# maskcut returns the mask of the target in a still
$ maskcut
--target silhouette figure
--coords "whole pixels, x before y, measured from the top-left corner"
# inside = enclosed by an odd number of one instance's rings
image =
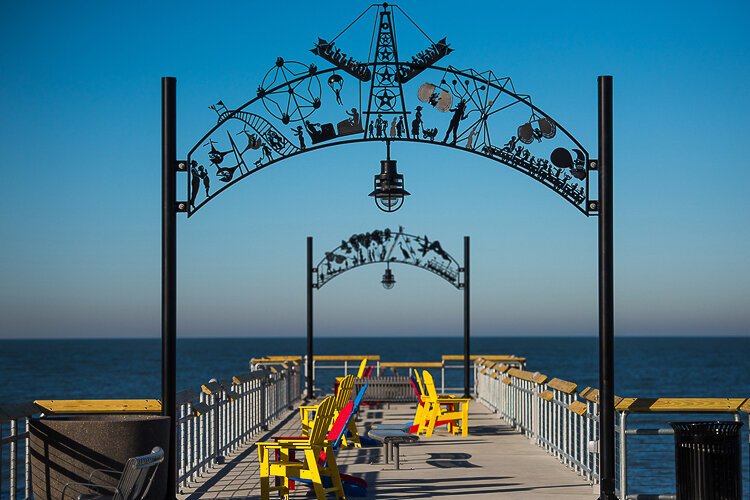
[[[467,149],[472,149],[473,147],[473,141],[476,129],[472,128],[467,139],[466,146]]]
[[[390,137],[392,138],[396,137],[396,127],[398,119],[395,117],[394,117],[391,123],[390,130]]]
[[[466,102],[461,99],[455,108],[449,110],[454,113],[447,130],[444,138],[442,142],[446,143],[451,132],[453,136],[452,144],[455,144],[457,139],[457,131],[461,121],[467,117],[464,113],[466,108]]]
[[[190,203],[191,207],[195,208],[195,200],[200,187],[201,177],[200,171],[203,170],[203,166],[198,167],[197,161],[193,160],[191,162],[191,188]]]
[[[422,117],[422,107],[417,105],[414,120],[412,120],[412,137],[418,138],[421,130],[423,126]]]
[[[303,130],[301,125],[298,125],[296,129],[292,129],[295,136],[298,137],[301,149],[306,149],[306,145],[304,139]]]
[[[403,134],[404,130],[403,116],[399,116],[396,125],[396,132],[398,137],[401,138]]]

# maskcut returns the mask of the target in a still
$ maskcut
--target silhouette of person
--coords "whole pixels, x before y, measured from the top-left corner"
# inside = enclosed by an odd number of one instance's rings
[[[209,197],[210,181],[208,173],[204,168],[202,165],[198,167],[199,176],[202,180],[205,188],[206,196]]]
[[[369,125],[369,137],[371,137],[372,138],[374,134],[374,127],[373,122],[370,122]]]
[[[472,149],[473,145],[473,141],[476,130],[475,128],[472,128],[467,139],[466,146],[467,149]]]
[[[350,112],[346,111],[346,114],[351,117],[349,121],[352,126],[356,126],[360,123],[359,114],[356,108],[352,108]]]
[[[514,151],[516,144],[518,140],[516,136],[512,136],[510,140],[504,145],[503,150],[510,152]]]
[[[396,132],[398,137],[401,138],[403,134],[404,130],[404,126],[403,117],[399,115],[396,125]]]
[[[413,137],[418,138],[422,127],[422,106],[417,106],[416,108],[414,121],[413,119],[412,124],[412,130],[411,132]]]
[[[300,146],[301,149],[306,149],[306,145],[304,139],[302,126],[300,124],[296,129],[292,129],[295,136],[299,138]]]
[[[460,100],[456,107],[449,110],[454,113],[447,130],[444,138],[442,142],[446,143],[451,132],[453,136],[452,144],[456,144],[457,137],[456,137],[460,121],[466,118],[464,114],[466,107],[466,101]]]
[[[392,138],[396,137],[396,129],[397,119],[398,118],[394,117],[391,123],[390,130],[390,137]]]
[[[384,122],[388,123],[382,118],[382,114],[379,114],[375,121],[376,134],[377,138],[382,138],[380,137],[384,135]]]
[[[191,187],[190,204],[193,208],[195,205],[195,200],[200,187],[201,179],[197,161],[193,160],[191,163]],[[202,166],[199,168],[203,168]]]

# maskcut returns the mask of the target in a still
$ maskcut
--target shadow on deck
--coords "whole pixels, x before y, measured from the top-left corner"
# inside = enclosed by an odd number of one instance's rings
[[[470,414],[470,437],[455,437],[441,430],[430,438],[422,438],[418,444],[401,446],[401,470],[383,464],[381,448],[342,449],[337,460],[341,471],[364,478],[368,481],[367,498],[410,499],[457,496],[475,498],[534,499],[552,498],[585,500],[598,498],[595,489],[544,451],[516,432],[480,403],[473,401]],[[259,470],[255,445],[249,445],[236,454],[227,458],[224,465],[215,467],[206,477],[178,497],[187,500],[199,499],[260,498]],[[362,435],[375,422],[407,422],[414,416],[414,405],[386,405],[381,408],[362,408],[360,420],[357,425]],[[295,435],[300,433],[298,412],[292,411],[265,436],[258,437],[257,442],[273,435]],[[292,493],[293,498],[313,497],[310,489],[302,485]]]

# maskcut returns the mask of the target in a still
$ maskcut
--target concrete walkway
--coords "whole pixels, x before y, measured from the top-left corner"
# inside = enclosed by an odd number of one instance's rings
[[[470,419],[470,436],[464,438],[452,436],[444,431],[440,431],[430,438],[422,438],[418,444],[401,446],[401,470],[382,464],[381,448],[346,449],[341,451],[337,460],[341,471],[364,478],[368,481],[367,498],[398,499],[411,499],[456,496],[472,498],[589,500],[597,498],[596,489],[527,439],[516,432],[481,404],[474,401],[471,406]],[[256,448],[251,445],[226,460],[226,464],[215,469],[212,474],[179,497],[183,499],[203,499],[260,498],[259,473]],[[374,422],[405,422],[413,418],[414,408],[406,405],[387,405],[383,408],[362,408],[363,419],[357,424],[361,434]],[[300,430],[298,414],[295,410],[283,420],[268,434],[297,435]],[[306,498],[311,490],[301,485],[294,493],[293,498]]]

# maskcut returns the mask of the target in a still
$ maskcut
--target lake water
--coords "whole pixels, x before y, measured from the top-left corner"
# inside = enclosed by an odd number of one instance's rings
[[[108,339],[104,340],[0,340],[0,380],[5,392],[5,402],[18,402],[36,399],[137,398],[160,398],[160,342],[156,339]],[[750,338],[629,338],[616,340],[616,394],[629,397],[750,397]],[[305,354],[305,338],[239,338],[235,339],[179,339],[178,344],[178,389],[197,388],[212,377],[223,378],[247,371],[249,358],[277,354]],[[527,369],[578,383],[579,387],[598,386],[598,340],[594,338],[529,338],[472,338],[472,352],[479,354],[514,354],[528,358]],[[462,354],[462,338],[320,338],[315,341],[315,354],[380,354],[383,361],[439,361],[442,354]],[[674,492],[672,437],[638,437],[629,438],[629,493]],[[648,427],[663,426],[675,417],[633,417],[630,422]],[[745,494],[750,492],[747,485],[748,469],[747,415],[744,415],[743,441]],[[463,383],[461,370],[448,370],[447,386],[459,386]],[[730,418],[725,416],[696,416],[691,419]]]

